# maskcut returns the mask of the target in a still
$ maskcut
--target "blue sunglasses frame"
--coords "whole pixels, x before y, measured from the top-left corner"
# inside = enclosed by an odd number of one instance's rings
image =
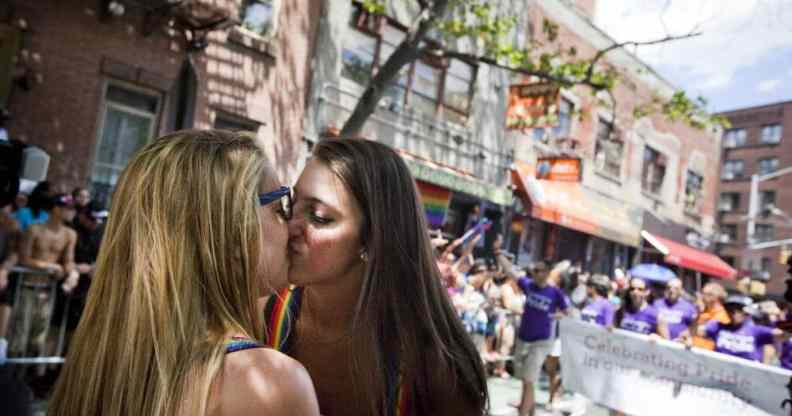
[[[277,190],[261,194],[258,196],[260,205],[263,206],[279,200],[284,197],[288,197],[288,209],[284,213],[287,220],[291,219],[292,209],[292,205],[291,188],[287,186],[282,186]]]

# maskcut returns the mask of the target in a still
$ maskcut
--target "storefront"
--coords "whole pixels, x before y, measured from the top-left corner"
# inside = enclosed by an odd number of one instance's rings
[[[542,232],[541,243],[533,247],[532,259],[540,259],[581,261],[585,269],[595,272],[610,274],[617,268],[629,268],[631,256],[639,246],[642,214],[639,208],[629,206],[585,187],[579,182],[536,179],[534,167],[526,163],[516,162],[512,171],[512,177],[517,193],[522,199],[525,214],[530,216],[533,222],[540,222],[543,226],[523,227],[523,229]],[[533,237],[525,236],[521,241],[530,241]]]

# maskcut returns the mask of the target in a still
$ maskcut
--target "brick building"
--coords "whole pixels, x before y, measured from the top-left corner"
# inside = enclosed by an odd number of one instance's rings
[[[757,248],[749,247],[749,210],[752,175],[767,175],[792,166],[792,101],[727,111],[721,114],[731,121],[732,127],[724,133],[722,166],[720,178],[718,207],[720,232],[724,235],[718,254],[742,271],[743,275],[753,280],[754,291],[762,292],[765,284],[768,293],[778,295],[783,293],[786,268],[780,262],[782,252],[792,246],[792,173],[759,182],[757,197],[757,213],[752,242]]]
[[[320,10],[311,0],[206,0],[181,2],[162,0],[97,0],[42,1],[11,0],[0,7],[0,107],[7,107],[13,117],[8,126],[11,137],[42,147],[51,155],[49,179],[67,189],[78,185],[87,186],[105,199],[131,154],[152,138],[177,129],[219,127],[255,130],[284,180],[294,178],[306,146],[302,134],[306,92],[310,81],[309,60]]]

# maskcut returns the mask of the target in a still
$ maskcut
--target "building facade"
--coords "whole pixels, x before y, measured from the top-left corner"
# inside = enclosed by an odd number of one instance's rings
[[[723,141],[723,159],[720,176],[718,207],[720,230],[723,236],[718,253],[731,264],[738,268],[751,285],[754,292],[764,292],[764,285],[769,294],[780,295],[785,290],[784,279],[786,268],[781,264],[792,243],[792,172],[783,174],[785,168],[792,168],[792,101],[729,111],[721,114],[731,121],[731,128],[725,131]],[[749,211],[751,194],[751,177],[756,174],[760,177],[780,173],[778,177],[758,181],[756,196],[756,214],[752,239],[750,233]]]
[[[198,0],[183,2],[160,0],[106,0],[35,1],[11,0],[0,7],[0,105],[12,113],[8,128],[11,137],[43,148],[51,157],[48,179],[67,190],[74,186],[89,186],[99,199],[107,200],[123,167],[134,152],[153,138],[177,129],[215,127],[255,131],[284,181],[295,178],[305,146],[302,124],[310,76],[309,65],[320,9],[311,0]]]

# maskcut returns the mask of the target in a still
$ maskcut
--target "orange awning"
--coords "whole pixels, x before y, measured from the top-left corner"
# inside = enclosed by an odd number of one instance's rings
[[[517,160],[512,169],[512,179],[519,192],[528,199],[532,208],[530,213],[532,217],[630,246],[637,246],[640,242],[641,214],[639,209],[630,207],[625,204],[611,199],[591,190],[584,188],[581,183],[542,180],[536,179],[534,166]]]
[[[715,255],[671,240],[654,235],[646,231],[642,231],[641,236],[665,256],[664,261],[669,264],[692,270],[716,277],[729,280],[735,280],[737,275],[737,271]]]

